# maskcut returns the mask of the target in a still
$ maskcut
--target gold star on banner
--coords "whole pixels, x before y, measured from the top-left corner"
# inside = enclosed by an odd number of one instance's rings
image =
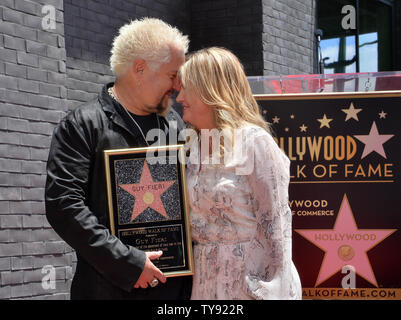
[[[325,126],[328,128],[330,128],[330,124],[329,123],[334,119],[328,119],[325,113],[322,119],[317,119],[317,121],[319,121],[321,123],[320,128],[323,128]]]
[[[386,119],[387,113],[386,113],[382,110],[379,114],[380,119]]]
[[[306,132],[307,130],[307,126],[304,125],[304,124],[300,127],[301,131],[302,132]]]
[[[274,121],[272,122],[278,124],[280,119],[280,117],[279,119],[276,115],[272,120]]]
[[[352,118],[353,119],[357,121],[359,121],[357,114],[361,111],[363,110],[361,109],[356,109],[354,108],[354,104],[351,102],[349,109],[342,109],[343,112],[347,114],[345,121],[347,121]]]

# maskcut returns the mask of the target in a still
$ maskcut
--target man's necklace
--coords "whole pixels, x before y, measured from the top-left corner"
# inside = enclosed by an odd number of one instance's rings
[[[137,122],[125,107],[120,103],[123,108],[129,117],[133,122],[139,130],[144,140],[148,147],[150,146],[146,139],[146,138],[140,126]],[[109,88],[108,89],[108,93],[115,101],[119,102],[119,100],[114,90],[114,86]],[[158,133],[158,144],[160,144],[160,123],[158,115],[156,114],[157,121],[158,125],[159,132]]]

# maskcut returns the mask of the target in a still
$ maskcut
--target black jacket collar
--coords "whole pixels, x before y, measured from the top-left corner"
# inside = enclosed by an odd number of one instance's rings
[[[98,97],[100,103],[103,109],[106,114],[114,123],[123,128],[131,134],[134,135],[138,142],[143,140],[142,134],[136,126],[129,126],[124,119],[122,115],[124,113],[123,106],[112,98],[108,93],[108,89],[114,85],[114,82],[110,82],[103,86],[103,88]],[[162,130],[168,135],[168,130],[169,126],[167,121],[164,117],[159,115],[160,125]]]

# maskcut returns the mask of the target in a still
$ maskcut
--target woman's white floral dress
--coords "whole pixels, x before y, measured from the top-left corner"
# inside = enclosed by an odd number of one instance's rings
[[[247,126],[240,129],[242,140],[246,147],[246,154],[241,157],[233,157],[223,165],[210,165],[188,164],[187,176],[190,210],[191,232],[194,243],[195,272],[191,299],[268,299],[301,299],[302,294],[299,275],[292,261],[292,215],[288,203],[289,169],[290,161],[267,132],[258,126]],[[197,145],[195,153],[199,154]]]

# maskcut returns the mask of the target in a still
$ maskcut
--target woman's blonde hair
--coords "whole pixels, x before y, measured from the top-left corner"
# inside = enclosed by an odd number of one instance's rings
[[[110,65],[113,72],[117,78],[125,73],[136,59],[144,59],[152,70],[157,70],[162,64],[170,62],[170,51],[171,47],[183,50],[184,54],[188,51],[189,42],[188,37],[184,35],[176,28],[156,18],[143,18],[141,19],[132,21],[119,29],[119,35],[115,37],[113,43],[111,51]]]
[[[253,95],[242,65],[238,59],[233,53],[226,49],[218,47],[210,47],[195,52],[189,55],[186,62],[179,70],[179,77],[183,87],[192,90],[198,95],[202,102],[211,107],[213,111],[218,130],[239,128],[247,124],[252,124],[260,127],[271,133],[269,124],[264,120],[259,111],[259,107]]]

